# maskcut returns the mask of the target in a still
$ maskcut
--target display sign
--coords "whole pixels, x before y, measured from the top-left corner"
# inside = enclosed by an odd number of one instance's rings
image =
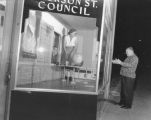
[[[45,11],[59,13],[72,15],[81,16],[97,18],[98,14],[99,8],[102,7],[102,0],[25,0],[25,7],[31,9]]]

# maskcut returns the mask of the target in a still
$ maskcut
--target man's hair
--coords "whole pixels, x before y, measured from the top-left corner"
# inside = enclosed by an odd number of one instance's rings
[[[133,47],[129,47],[126,49],[129,49],[133,51],[134,53],[134,51]]]

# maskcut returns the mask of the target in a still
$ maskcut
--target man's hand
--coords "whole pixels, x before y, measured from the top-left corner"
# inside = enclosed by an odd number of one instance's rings
[[[116,59],[111,61],[113,62],[111,63],[116,64],[121,64],[123,62],[119,59]]]

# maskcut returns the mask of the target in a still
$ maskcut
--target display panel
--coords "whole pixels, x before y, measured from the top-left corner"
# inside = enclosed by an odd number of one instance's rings
[[[35,9],[24,6],[23,14],[22,19],[22,23],[19,42],[20,43],[19,50],[15,80],[15,89],[46,90],[72,92],[84,92],[95,93],[97,92],[98,80],[97,76],[98,64],[99,47],[98,34],[98,27],[96,26],[97,18],[82,16],[77,16],[45,11]]]

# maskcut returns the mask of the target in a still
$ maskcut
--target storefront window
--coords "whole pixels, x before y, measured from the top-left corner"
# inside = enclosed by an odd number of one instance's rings
[[[31,9],[24,7],[23,14],[22,24],[20,36],[20,43],[19,54],[17,63],[16,80],[15,89],[30,89],[55,90],[75,92],[89,92],[93,93],[97,92],[97,88],[98,82],[97,73],[99,45],[98,36],[98,28],[96,25],[97,18],[93,18],[55,13],[50,12]]]

